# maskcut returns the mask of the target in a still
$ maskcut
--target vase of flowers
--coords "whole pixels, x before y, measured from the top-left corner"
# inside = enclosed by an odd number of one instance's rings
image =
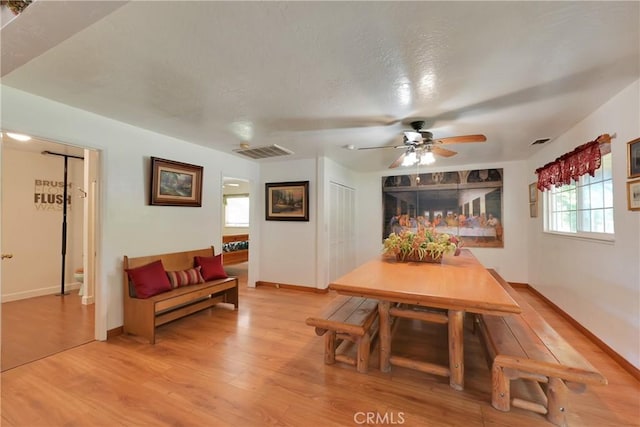
[[[418,262],[424,262],[441,263],[443,255],[449,253],[458,255],[460,242],[457,237],[446,233],[438,233],[433,229],[429,228],[425,228],[415,232],[405,230],[399,233],[392,233],[384,240],[384,253],[395,256],[398,261],[403,262],[415,261]]]

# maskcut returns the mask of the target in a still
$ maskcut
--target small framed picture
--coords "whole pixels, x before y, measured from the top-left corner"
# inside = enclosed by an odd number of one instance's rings
[[[150,201],[150,205],[181,206],[200,207],[202,198],[202,189],[203,167],[169,160],[153,157],[151,157],[151,178]]]
[[[537,202],[533,202],[535,203],[530,203],[530,217],[533,218],[537,218],[538,214],[538,206]]]
[[[628,209],[632,211],[640,211],[640,179],[635,180],[627,182],[627,193]]]
[[[537,182],[536,182],[529,184],[529,203],[532,203],[537,202],[538,191],[537,188]]]
[[[309,221],[309,181],[301,181],[297,182],[266,183],[265,186],[266,193],[265,197],[266,203],[266,220],[291,221]]]
[[[628,160],[628,178],[633,178],[640,177],[640,137],[627,143]]]

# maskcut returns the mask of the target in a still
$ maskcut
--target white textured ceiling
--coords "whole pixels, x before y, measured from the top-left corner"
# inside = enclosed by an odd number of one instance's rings
[[[35,3],[2,29],[2,83],[32,93],[154,131],[231,153],[242,141],[249,141],[252,147],[276,143],[295,152],[295,159],[324,154],[357,171],[383,171],[400,153],[395,150],[348,151],[342,147],[352,144],[358,147],[398,144],[408,118],[424,118],[435,137],[482,133],[487,136],[487,143],[447,146],[460,154],[448,159],[438,158],[438,167],[528,158],[538,148],[529,146],[537,138],[558,136],[640,76],[640,2],[130,2],[111,11],[100,2],[88,2],[65,22],[66,14],[59,14],[58,28],[76,28],[78,32],[43,52],[42,46],[32,52],[21,42],[25,33],[50,22],[51,7],[67,7],[74,2],[48,2],[49,11]],[[604,123],[595,133],[615,132]],[[34,39],[48,39],[44,32]]]

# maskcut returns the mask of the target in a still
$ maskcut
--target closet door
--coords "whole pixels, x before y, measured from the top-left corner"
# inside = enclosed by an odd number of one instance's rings
[[[345,274],[355,268],[355,189],[334,182],[330,182],[329,213],[329,282]]]

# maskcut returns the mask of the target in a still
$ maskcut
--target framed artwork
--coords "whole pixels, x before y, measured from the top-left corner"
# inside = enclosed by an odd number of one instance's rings
[[[635,180],[627,182],[627,195],[628,209],[632,211],[640,211],[640,179]]]
[[[382,177],[382,201],[383,215],[381,227],[381,242],[392,233],[398,234],[404,231],[417,232],[421,230],[434,228],[437,233],[444,233],[456,236],[466,247],[503,248],[505,228],[502,222],[504,217],[503,206],[503,169],[459,170]]]
[[[301,181],[297,182],[266,183],[265,188],[266,192],[265,196],[266,204],[266,220],[291,221],[309,221],[309,181]]]
[[[202,189],[203,167],[169,160],[153,157],[151,157],[151,177],[150,200],[150,205],[181,206],[200,207],[202,199]]]
[[[538,193],[537,188],[537,184],[536,182],[529,184],[529,203],[532,203],[537,202]]]
[[[640,177],[640,137],[627,143],[627,150],[628,156],[627,160],[628,166],[628,178],[633,178]]]
[[[530,217],[532,218],[536,218],[538,215],[538,206],[537,202],[535,202],[529,204],[530,208]]]

